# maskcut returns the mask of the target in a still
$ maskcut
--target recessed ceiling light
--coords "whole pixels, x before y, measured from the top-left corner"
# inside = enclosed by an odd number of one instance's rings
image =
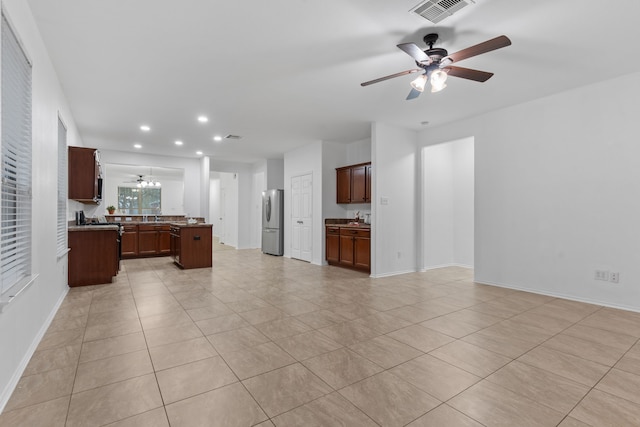
[[[201,115],[202,116],[198,116],[197,121],[201,123],[205,123],[209,121],[208,117]]]
[[[199,155],[203,155],[203,152],[201,151],[197,151],[196,154]]]
[[[176,145],[180,146],[183,145],[183,142],[179,140],[176,140],[175,142],[175,146]]]
[[[135,145],[134,143],[134,148],[139,149],[143,148],[142,147],[142,145],[138,143],[136,143]]]
[[[222,141],[222,137],[218,135],[214,136],[214,141]]]
[[[141,125],[140,128],[140,130],[147,132],[151,130],[151,128],[147,125]]]

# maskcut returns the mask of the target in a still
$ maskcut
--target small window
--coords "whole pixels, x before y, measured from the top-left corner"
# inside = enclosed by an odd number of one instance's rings
[[[118,208],[122,214],[155,215],[161,215],[161,188],[150,188],[146,187],[142,188],[118,187]]]

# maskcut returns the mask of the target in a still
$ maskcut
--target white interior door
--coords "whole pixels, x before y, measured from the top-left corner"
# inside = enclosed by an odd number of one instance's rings
[[[310,262],[312,258],[312,249],[313,245],[312,230],[312,174],[307,174],[291,178],[291,206],[292,222],[291,257]]]

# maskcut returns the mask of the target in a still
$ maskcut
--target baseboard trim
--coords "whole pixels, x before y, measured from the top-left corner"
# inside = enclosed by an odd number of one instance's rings
[[[0,413],[2,413],[17,385],[23,373],[36,350],[44,335],[51,324],[59,308],[67,295],[69,291],[69,287],[67,286],[64,292],[63,292],[37,334],[34,338],[32,342],[9,382],[0,396]]]
[[[501,283],[484,281],[480,281],[476,279],[475,283],[515,290],[553,297],[579,302],[611,308],[634,312],[640,312],[640,308],[614,304],[604,301],[600,301],[595,299],[583,298],[571,295],[561,293],[544,291]]]

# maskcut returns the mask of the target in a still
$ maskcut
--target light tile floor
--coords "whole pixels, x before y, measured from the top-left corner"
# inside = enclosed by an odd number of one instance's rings
[[[178,270],[168,258],[126,260],[114,284],[71,289],[0,418],[0,426],[334,426],[625,426],[640,425],[640,314],[473,283],[469,269],[447,268],[375,280],[360,272],[331,267],[321,267],[281,257],[266,256],[255,250],[236,251],[216,244],[212,269]]]

